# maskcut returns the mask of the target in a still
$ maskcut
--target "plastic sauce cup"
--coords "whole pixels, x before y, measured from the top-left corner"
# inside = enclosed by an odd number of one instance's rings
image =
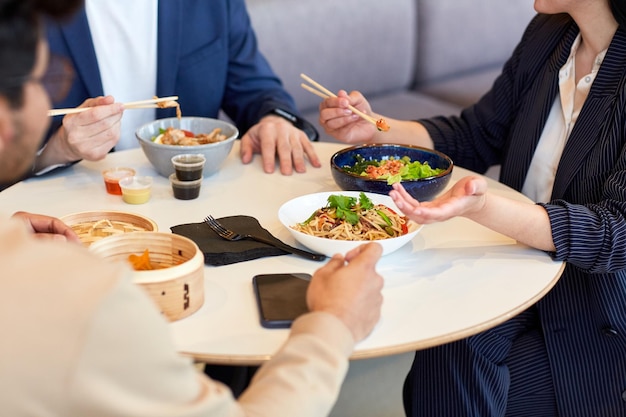
[[[135,175],[135,170],[131,168],[121,167],[116,167],[102,171],[102,173],[107,193],[115,195],[122,195],[122,191],[118,182],[123,178]]]
[[[142,204],[147,202],[150,198],[151,194],[152,183],[153,181],[151,176],[134,176],[122,178],[119,182],[121,188],[123,201],[129,204]]]
[[[203,154],[180,154],[170,158],[175,170],[177,178],[182,181],[193,181],[202,178],[203,169],[206,159]]]
[[[201,188],[202,178],[196,180],[190,181],[182,181],[177,178],[177,174],[173,173],[169,177],[173,192],[175,198],[182,200],[189,200],[197,198],[199,194]]]

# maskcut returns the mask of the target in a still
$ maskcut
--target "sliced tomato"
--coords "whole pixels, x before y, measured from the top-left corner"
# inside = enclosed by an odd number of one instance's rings
[[[182,129],[181,129],[184,133],[186,137],[193,137],[191,138],[195,137],[194,133],[190,131]]]

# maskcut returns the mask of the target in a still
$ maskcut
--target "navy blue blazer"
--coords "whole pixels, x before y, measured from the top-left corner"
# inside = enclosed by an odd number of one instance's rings
[[[266,60],[257,48],[257,41],[243,0],[159,0],[158,13],[158,63],[156,92],[159,97],[177,95],[184,116],[217,117],[220,108],[233,120],[242,134],[262,117],[277,107],[293,114],[298,114],[294,101],[286,91]],[[74,65],[77,75],[69,95],[63,102],[54,103],[54,107],[73,107],[79,105],[87,98],[104,95],[99,70],[86,15],[84,9],[63,25],[48,21],[46,27],[51,52],[68,57]],[[174,116],[173,109],[158,109],[157,118]],[[53,129],[59,126],[62,118],[55,118]],[[142,69],[137,67],[136,76],[141,77]]]
[[[614,37],[563,152],[556,175],[551,201],[541,203],[549,215],[556,252],[551,254],[554,259],[566,261],[564,273],[554,288],[537,305],[552,371],[560,415],[569,417],[599,415],[609,416],[626,415],[626,29],[620,27]],[[437,149],[451,156],[455,163],[482,173],[491,165],[502,164],[500,180],[517,190],[521,190],[537,144],[552,105],[558,93],[558,72],[566,61],[579,29],[568,15],[538,15],[531,23],[519,44],[490,91],[475,105],[468,108],[458,117],[422,120],[432,137]]]

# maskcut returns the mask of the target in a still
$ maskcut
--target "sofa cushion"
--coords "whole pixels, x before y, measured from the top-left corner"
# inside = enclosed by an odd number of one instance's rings
[[[425,84],[416,88],[417,91],[458,105],[464,108],[477,102],[480,97],[492,87],[494,81],[501,72],[503,66],[499,65],[495,65],[487,68],[480,68],[472,72],[453,75],[447,78]]]
[[[485,68],[501,67],[511,54],[519,41],[526,26],[535,14],[532,3],[527,1],[504,1],[482,0],[463,1],[453,0],[418,0],[418,40],[417,67],[415,85],[419,88],[434,82],[449,80],[455,75],[475,73]]]
[[[246,0],[252,23],[258,39],[259,47],[301,110],[308,111],[317,108],[320,98],[300,88],[300,73],[304,73],[331,90],[359,90],[370,97],[409,88],[413,80],[416,45],[416,26],[415,0],[340,0],[298,0],[294,1],[276,0]]]

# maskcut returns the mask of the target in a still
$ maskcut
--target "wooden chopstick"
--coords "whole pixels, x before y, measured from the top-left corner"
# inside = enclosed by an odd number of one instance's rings
[[[301,83],[301,87],[310,92],[324,99],[330,97],[338,97],[334,93],[304,74],[300,74],[301,78],[313,85],[316,89],[306,84]],[[379,130],[383,130],[380,127],[381,122],[373,117],[365,113],[350,105],[347,107],[353,112],[365,120],[375,125]]]
[[[52,109],[48,111],[48,117],[52,117],[62,115],[80,113],[89,109],[91,109],[91,107],[85,107],[83,108],[68,108]]]
[[[165,97],[137,101],[129,102],[123,104],[124,108],[129,109],[156,108],[160,108],[157,104],[169,101],[174,101],[178,100],[178,96],[171,96]],[[77,108],[68,108],[52,109],[48,111],[48,116],[51,117],[60,115],[80,113],[88,110],[93,107],[79,107]]]

